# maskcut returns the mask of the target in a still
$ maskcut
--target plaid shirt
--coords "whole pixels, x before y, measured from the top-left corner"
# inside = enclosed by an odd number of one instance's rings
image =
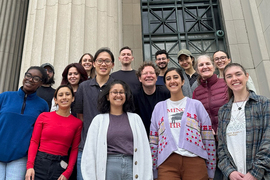
[[[245,106],[246,128],[246,167],[248,172],[252,175],[259,180],[263,179],[268,180],[270,179],[270,101],[265,97],[256,95],[254,92],[250,91],[249,98]],[[229,102],[220,108],[218,117],[219,121],[218,134],[219,141],[218,150],[218,158],[219,156],[218,166],[226,177],[222,179],[227,179],[232,171],[237,171],[237,168],[228,150],[226,139],[226,128],[230,121],[233,98],[231,98]]]

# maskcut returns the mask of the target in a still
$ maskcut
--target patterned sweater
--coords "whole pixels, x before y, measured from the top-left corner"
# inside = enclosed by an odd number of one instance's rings
[[[150,145],[152,154],[153,164],[153,168],[154,178],[157,178],[157,170],[158,166],[162,164],[178,147],[189,151],[193,153],[206,160],[206,165],[208,170],[208,174],[209,178],[213,178],[216,165],[216,152],[215,143],[212,131],[211,121],[202,103],[197,100],[187,98],[187,102],[184,113],[181,120],[181,124],[180,137],[177,145],[175,141],[170,130],[167,111],[167,106],[166,101],[159,102],[156,106],[152,114],[150,130]]]

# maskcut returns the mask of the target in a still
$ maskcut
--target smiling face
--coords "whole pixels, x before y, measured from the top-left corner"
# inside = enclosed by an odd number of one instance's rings
[[[56,98],[54,98],[55,103],[59,106],[59,109],[63,109],[70,108],[71,104],[74,100],[74,98],[71,91],[68,87],[63,87],[58,90]]]
[[[166,56],[166,54],[161,54],[156,56],[156,61],[155,62],[159,69],[163,69],[167,68],[169,61],[169,60]]]
[[[96,74],[99,76],[107,76],[109,75],[111,70],[114,66],[114,62],[113,64],[110,54],[106,52],[101,52],[97,57],[95,63],[94,61],[94,65],[96,72]],[[98,61],[103,61],[100,65],[98,62]],[[111,62],[109,63],[105,63],[106,61]]]
[[[24,77],[23,82],[23,90],[26,94],[30,94],[33,93],[40,87],[42,83],[41,78],[42,80],[42,75],[40,71],[36,69],[31,69],[25,73],[32,76],[32,78],[27,78],[27,76]],[[33,78],[40,79],[40,81],[36,82],[34,82]]]
[[[216,52],[213,56],[214,61],[214,65],[220,70],[224,70],[225,66],[231,62],[231,58],[230,60],[225,53],[221,51]]]
[[[120,53],[119,58],[118,58],[121,63],[123,66],[127,66],[131,64],[131,63],[134,59],[134,56],[133,58],[131,50],[127,49],[123,49]]]
[[[165,80],[165,84],[167,88],[171,93],[171,94],[176,93],[178,93],[182,91],[182,87],[184,84],[184,80],[182,80],[180,75],[175,71],[177,70],[171,70],[173,71],[169,71],[166,75]]]
[[[122,85],[120,84],[116,84],[112,86],[109,92],[109,94],[107,98],[108,98],[108,101],[110,101],[110,105],[111,109],[114,108],[118,108],[123,107],[123,103],[124,104],[126,100],[126,96],[125,91]]]
[[[77,69],[78,68],[72,67],[71,67],[68,72],[67,78],[69,83],[72,85],[76,85],[79,84],[80,78],[80,74]]]
[[[184,54],[183,54],[179,56],[178,60],[179,64],[184,70],[188,70],[192,68],[193,68],[193,63],[194,59],[191,58],[191,57]]]
[[[139,80],[141,82],[144,87],[151,87],[155,86],[157,80],[157,76],[153,67],[151,66],[145,66],[141,73],[141,77],[140,75]]]
[[[227,85],[234,93],[237,92],[242,92],[247,89],[246,84],[248,80],[249,75],[248,74],[248,73],[245,74],[241,67],[237,66],[231,66],[226,69],[225,76],[225,80]]]
[[[84,68],[86,71],[90,71],[92,69],[93,65],[93,61],[89,55],[87,54],[83,56],[81,63]]]
[[[214,72],[214,67],[210,58],[211,57],[205,56],[199,56],[198,58],[197,73],[201,75],[202,79],[205,80],[211,77],[212,77],[212,76]]]

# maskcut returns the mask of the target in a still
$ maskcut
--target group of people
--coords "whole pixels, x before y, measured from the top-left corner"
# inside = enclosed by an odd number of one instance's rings
[[[205,180],[212,179],[251,180],[270,179],[270,132],[268,128],[270,112],[269,105],[269,100],[265,97],[257,95],[251,78],[240,64],[232,63],[227,53],[221,50],[214,53],[212,57],[205,55],[201,55],[195,58],[189,50],[183,49],[178,52],[177,59],[181,68],[167,67],[170,59],[166,50],[158,50],[155,55],[156,63],[148,62],[143,63],[137,70],[132,69],[131,65],[134,60],[132,49],[126,46],[120,49],[118,58],[122,65],[122,69],[111,74],[115,61],[113,53],[107,48],[102,48],[97,51],[94,56],[88,53],[83,54],[78,63],[69,64],[63,71],[61,85],[55,90],[51,87],[54,83],[54,67],[48,63],[38,66],[31,66],[25,74],[22,87],[17,92],[5,92],[0,95],[0,180],[22,180],[40,180],[51,179],[64,180],[68,179],[103,180],[127,180],[132,179],[151,180],[155,179],[162,180],[168,179],[173,180]],[[216,67],[219,74],[214,74]]]

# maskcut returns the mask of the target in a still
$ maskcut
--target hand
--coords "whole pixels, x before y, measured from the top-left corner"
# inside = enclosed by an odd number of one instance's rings
[[[229,175],[229,179],[232,180],[243,180],[245,175],[239,172],[235,171],[234,171]]]
[[[67,180],[67,179],[62,173],[58,179],[59,180]]]
[[[208,178],[208,180],[213,180],[213,178]]]
[[[258,180],[256,178],[249,173],[247,173],[244,177],[243,179],[246,180]]]
[[[34,180],[35,174],[35,172],[33,168],[29,168],[31,169],[28,169],[25,176],[25,180]]]

